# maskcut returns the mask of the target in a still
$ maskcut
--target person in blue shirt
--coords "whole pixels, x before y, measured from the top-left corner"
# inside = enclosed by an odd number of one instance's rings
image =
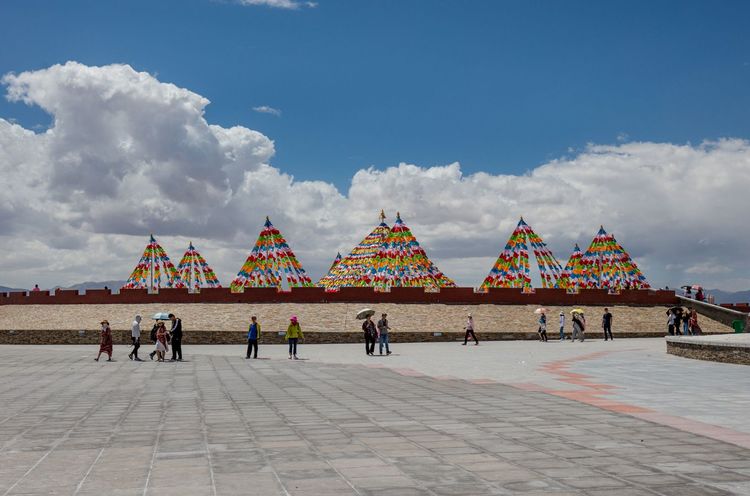
[[[253,354],[253,358],[257,359],[258,347],[258,340],[260,336],[261,329],[261,325],[257,321],[257,316],[252,316],[247,336],[248,346],[247,348],[246,359],[251,359],[251,353]]]

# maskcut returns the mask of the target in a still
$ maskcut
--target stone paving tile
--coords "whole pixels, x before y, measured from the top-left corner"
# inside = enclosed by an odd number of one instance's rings
[[[61,351],[5,348],[0,373],[4,380],[0,387],[0,494],[52,494],[309,495],[404,496],[545,494],[550,495],[707,495],[750,494],[750,450],[554,396],[499,385],[437,380],[422,376],[404,376],[386,369],[281,360],[246,361],[238,357],[200,355],[180,364],[94,363],[89,357],[71,356]]]

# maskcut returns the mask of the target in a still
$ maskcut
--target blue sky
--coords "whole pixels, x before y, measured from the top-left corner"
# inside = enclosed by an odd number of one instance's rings
[[[461,161],[463,172],[518,173],[592,143],[616,143],[620,140],[687,143],[718,137],[750,137],[750,37],[746,36],[750,9],[749,2],[639,2],[363,1],[320,0],[315,8],[283,9],[204,0],[110,2],[5,0],[0,6],[0,74],[38,69],[73,59],[88,65],[126,63],[211,99],[206,118],[223,126],[241,125],[261,131],[275,141],[277,154],[272,163],[300,179],[324,179],[345,191],[355,170],[372,165],[380,169],[404,161],[425,166]],[[50,121],[39,109],[1,100],[0,115],[30,127]],[[254,112],[259,105],[280,109],[281,116]]]

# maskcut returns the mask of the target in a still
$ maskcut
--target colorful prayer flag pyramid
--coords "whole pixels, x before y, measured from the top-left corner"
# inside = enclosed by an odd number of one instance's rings
[[[341,262],[342,258],[342,256],[340,252],[337,252],[337,254],[332,263],[329,269],[329,272]]]
[[[170,260],[165,251],[155,239],[152,234],[148,243],[138,263],[126,282],[121,289],[158,289],[162,287],[162,274],[164,277],[164,287],[171,288],[180,288],[184,286],[179,274]]]
[[[530,244],[536,258],[542,281],[542,287],[563,287],[567,284],[561,265],[543,241],[522,218],[521,218],[490,272],[481,285],[481,289],[494,288],[531,288],[528,244]]]
[[[314,285],[282,235],[271,223],[267,216],[266,222],[251,252],[237,276],[231,283],[231,291],[238,291],[242,288],[253,287],[282,287],[282,277],[285,277],[289,287],[306,287]]]
[[[371,272],[375,265],[376,258],[385,238],[390,233],[390,228],[385,222],[385,214],[381,209],[380,218],[380,223],[345,257],[338,263],[333,265],[327,274],[319,280],[318,285],[329,289],[335,289],[340,287],[363,286],[374,286]]]
[[[580,262],[583,254],[577,242],[574,247],[574,250],[565,266],[563,270],[563,274],[567,281],[567,287],[573,288],[577,286],[575,282],[580,276],[582,272]]]
[[[187,250],[183,256],[177,268],[179,275],[185,286],[191,289],[197,290],[203,287],[216,288],[220,288],[221,286],[214,272],[208,265],[204,258],[195,248],[191,242]]]
[[[433,289],[444,287],[456,287],[455,283],[441,272],[427,256],[408,227],[404,224],[398,213],[396,221],[385,238],[375,258],[373,267],[367,271],[375,287],[382,289],[393,287],[423,287]]]
[[[573,267],[572,285],[582,288],[635,289],[645,289],[650,287],[644,276],[629,255],[616,240],[613,235],[607,233],[602,226],[581,258],[577,265]]]

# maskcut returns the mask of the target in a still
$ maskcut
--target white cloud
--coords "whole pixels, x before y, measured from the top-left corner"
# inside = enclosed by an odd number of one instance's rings
[[[281,110],[277,109],[273,107],[262,105],[264,106],[259,106],[253,107],[254,112],[269,114],[279,117],[281,116]]]
[[[554,160],[523,175],[478,173],[464,176],[458,163],[428,168],[406,163],[383,169],[368,168],[355,173],[345,194],[324,181],[298,181],[271,165],[275,144],[261,133],[239,126],[229,128],[208,124],[203,113],[208,99],[122,65],[92,67],[72,62],[3,78],[9,100],[41,107],[53,117],[53,124],[40,134],[0,118],[0,243],[5,248],[0,261],[0,285],[15,286],[67,284],[88,280],[124,279],[135,264],[150,232],[154,232],[176,262],[192,239],[226,284],[243,263],[266,215],[270,215],[313,277],[321,276],[337,251],[346,252],[376,224],[379,210],[384,207],[391,223],[398,210],[440,268],[463,285],[479,285],[522,214],[563,262],[576,241],[585,246],[602,222],[634,257],[654,285],[698,282],[707,287],[750,288],[750,268],[747,255],[750,233],[745,227],[750,176],[750,141],[730,139],[694,145],[630,142],[604,146],[594,144],[566,159]]]
[[[238,4],[249,6],[264,6],[272,8],[276,8],[294,10],[304,7],[313,8],[319,5],[315,2],[309,1],[287,0],[236,0]]]

